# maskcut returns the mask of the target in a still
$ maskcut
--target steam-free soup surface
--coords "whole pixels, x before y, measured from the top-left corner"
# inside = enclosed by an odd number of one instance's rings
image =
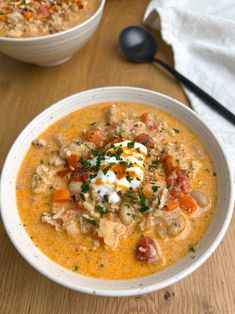
[[[194,256],[198,253],[195,247],[206,231],[212,219],[216,200],[216,177],[211,160],[199,139],[183,124],[172,116],[153,107],[134,103],[106,103],[87,107],[72,113],[52,125],[33,142],[24,159],[18,175],[16,189],[18,207],[23,224],[32,240],[39,249],[55,262],[72,271],[93,277],[111,279],[128,279],[152,274],[168,267],[187,254]],[[97,167],[97,158],[101,159]]]

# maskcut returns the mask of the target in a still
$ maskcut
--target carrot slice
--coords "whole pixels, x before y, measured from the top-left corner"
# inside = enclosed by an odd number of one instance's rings
[[[6,20],[6,15],[2,14],[0,16],[0,21],[5,22]]]
[[[26,19],[29,20],[33,17],[33,16],[32,12],[27,11],[29,12],[24,12],[23,14]]]
[[[187,213],[191,213],[197,209],[197,204],[195,200],[191,197],[187,195],[182,195],[180,198],[180,205],[181,209],[187,212]]]
[[[52,193],[52,201],[55,202],[66,202],[70,200],[70,194],[68,190],[66,189],[61,189],[57,190],[54,190]]]
[[[72,155],[68,157],[67,160],[69,167],[70,167],[74,170],[77,168],[78,162],[80,158],[78,155]]]
[[[171,211],[178,207],[179,206],[179,202],[177,201],[169,201],[171,202],[167,203],[166,207],[166,211]]]

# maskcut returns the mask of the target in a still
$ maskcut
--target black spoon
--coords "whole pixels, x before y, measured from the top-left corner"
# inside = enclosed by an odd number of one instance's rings
[[[157,44],[155,40],[151,34],[148,30],[140,26],[131,26],[126,28],[122,31],[120,35],[119,42],[121,48],[127,58],[134,62],[140,63],[149,62],[153,62],[158,64],[169,72],[174,76],[182,83],[192,92],[209,105],[213,109],[217,111],[235,125],[235,115],[218,102],[208,94],[172,67],[161,60],[155,57],[157,50]]]

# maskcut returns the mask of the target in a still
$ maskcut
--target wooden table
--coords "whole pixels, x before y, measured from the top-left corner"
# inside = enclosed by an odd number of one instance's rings
[[[53,68],[43,68],[18,62],[0,54],[0,152],[0,161],[2,165],[8,151],[19,132],[24,128],[33,117],[53,103],[60,99],[77,92],[91,88],[112,85],[123,85],[136,86],[151,89],[166,94],[179,100],[187,105],[187,100],[178,83],[164,72],[150,64],[137,65],[130,63],[123,58],[117,44],[119,32],[127,25],[140,23],[148,0],[108,0],[102,22],[96,34],[89,43],[66,64]],[[222,243],[210,259],[199,269],[187,278],[172,286],[157,292],[138,297],[122,298],[108,298],[85,295],[70,290],[56,284],[41,275],[28,265],[11,244],[1,222],[0,227],[0,313],[4,314],[47,313],[105,314],[110,313],[120,314],[131,313],[216,313],[222,314],[235,313],[235,252],[234,247],[235,221],[234,218]],[[159,56],[169,63],[173,63],[171,50],[161,39],[159,33],[154,33],[159,43]]]

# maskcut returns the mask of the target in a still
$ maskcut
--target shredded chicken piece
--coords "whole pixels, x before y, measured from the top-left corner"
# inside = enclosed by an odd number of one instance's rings
[[[73,155],[86,155],[91,149],[95,149],[95,144],[94,144],[90,142],[83,142],[83,144],[80,140],[76,140],[72,142],[71,142],[68,144],[63,144],[60,150],[59,154],[61,158],[65,159],[70,156]]]
[[[60,156],[56,155],[55,155],[51,157],[50,156],[49,163],[49,164],[53,165],[57,167],[59,166],[63,166],[65,163],[65,162]]]
[[[32,188],[35,193],[41,193],[45,191],[46,190],[46,186],[52,183],[52,179],[55,173],[55,171],[43,165],[37,167],[36,172],[33,177],[32,182]]]
[[[119,241],[120,236],[126,232],[126,227],[119,222],[111,221],[105,218],[101,218],[100,221],[98,232],[99,237],[103,237],[104,238],[104,242],[108,248],[110,248],[114,250],[117,246]]]

